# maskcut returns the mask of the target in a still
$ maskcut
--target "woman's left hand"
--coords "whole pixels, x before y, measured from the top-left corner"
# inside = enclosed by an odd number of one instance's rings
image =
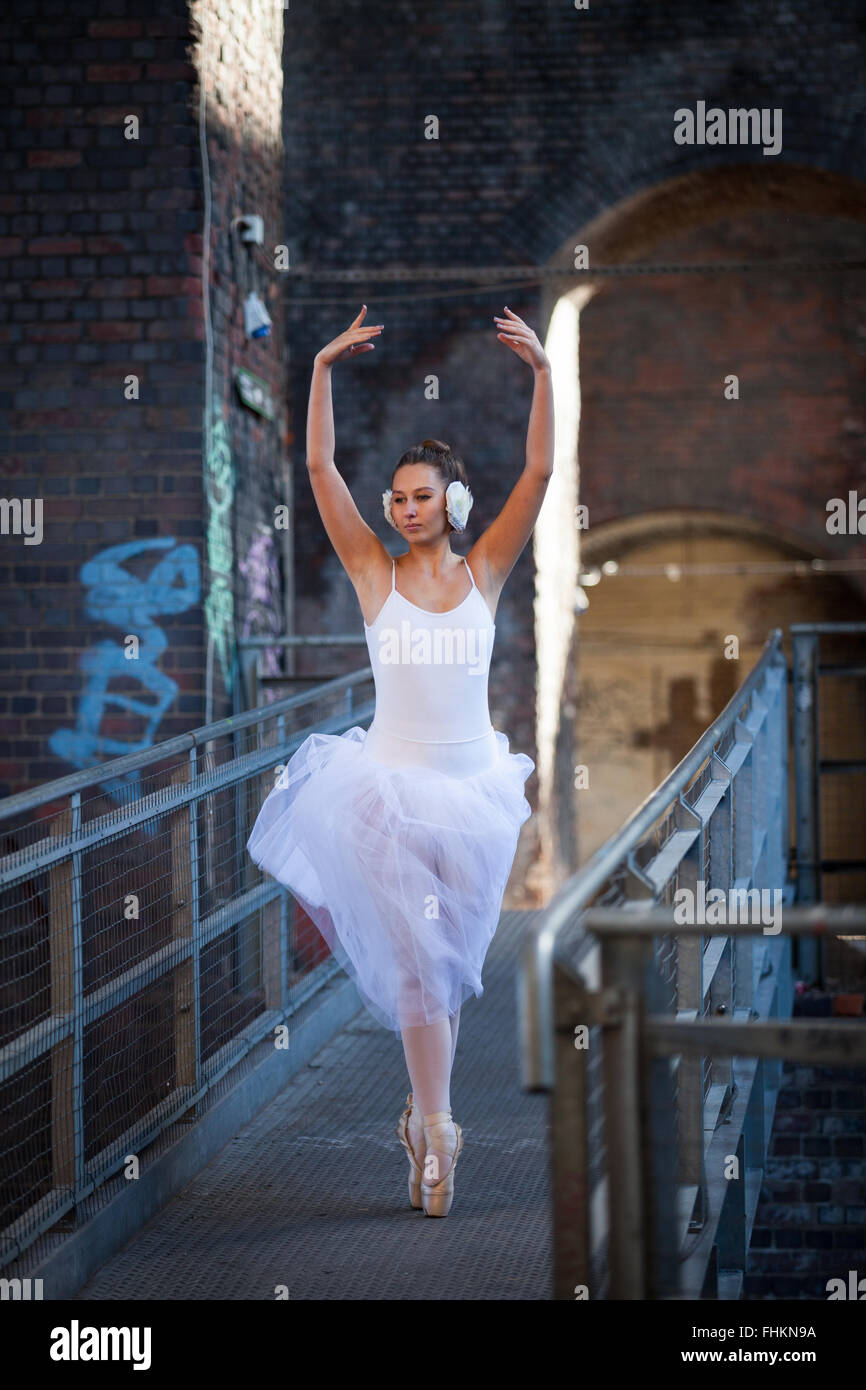
[[[509,318],[493,317],[500,329],[496,336],[504,342],[525,362],[535,370],[549,367],[550,363],[534,331],[518,316],[505,305],[505,311]]]

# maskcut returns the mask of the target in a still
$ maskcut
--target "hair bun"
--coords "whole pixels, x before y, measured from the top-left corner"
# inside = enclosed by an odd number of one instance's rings
[[[427,439],[423,442],[422,447],[437,450],[447,455],[451,454],[450,445],[435,439]]]

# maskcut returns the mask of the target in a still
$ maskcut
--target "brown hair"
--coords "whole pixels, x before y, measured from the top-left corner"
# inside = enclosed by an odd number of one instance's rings
[[[453,481],[459,481],[468,487],[469,483],[463,460],[452,453],[449,445],[435,439],[426,439],[420,444],[412,447],[401,456],[392,474],[392,489],[394,476],[401,465],[420,463],[431,465],[438,470],[446,488]],[[454,529],[449,521],[449,529]]]

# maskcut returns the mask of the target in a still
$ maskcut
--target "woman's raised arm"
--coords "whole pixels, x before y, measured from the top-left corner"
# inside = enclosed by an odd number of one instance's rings
[[[506,306],[507,318],[494,317],[499,329],[497,336],[533,369],[534,385],[527,437],[525,467],[500,512],[479,538],[469,555],[485,569],[490,596],[497,596],[532,533],[541,508],[554,465],[554,406],[551,365],[534,331]]]
[[[307,467],[315,500],[327,534],[352,583],[367,571],[377,550],[384,550],[382,543],[361,516],[344,480],[334,462],[335,436],[331,382],[331,367],[336,362],[374,349],[374,344],[366,340],[381,332],[383,325],[362,326],[361,322],[367,310],[365,306],[347,330],[319,351],[314,361],[307,417]]]

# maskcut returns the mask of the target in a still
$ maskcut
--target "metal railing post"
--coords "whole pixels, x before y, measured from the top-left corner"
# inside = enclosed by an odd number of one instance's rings
[[[779,848],[779,868],[777,877],[780,883],[784,883],[790,871],[790,762],[787,670],[783,660],[779,664],[779,687],[777,695],[776,751],[781,771],[779,797],[779,817],[781,840]]]
[[[616,1013],[609,1015],[604,1029],[603,1058],[605,1109],[605,1144],[608,1161],[608,1197],[610,1284],[609,1296],[613,1299],[644,1300],[647,1296],[647,1232],[644,1194],[648,1156],[642,1120],[639,1016],[642,1005],[643,965],[642,943],[633,939],[602,939],[602,988],[607,998],[615,1002]]]
[[[588,1137],[588,1110],[589,1018],[586,1006],[586,992],[581,981],[559,962],[554,960],[552,974],[554,1030],[554,1065],[557,1082],[550,1095],[550,1123],[551,1129],[550,1174],[553,1215],[552,1226],[553,1252],[553,1298],[572,1300],[596,1297],[591,1266],[590,1207],[588,1197],[589,1150]]]
[[[697,1188],[694,1210],[698,1219],[702,1221],[705,1213],[705,1182],[703,1140],[704,1059],[696,1055],[679,1058],[677,1081],[679,1104],[679,1182],[683,1187],[692,1186]],[[678,1017],[701,1018],[703,1010],[703,936],[684,936],[676,935],[677,982],[676,999]],[[674,809],[676,830],[689,829],[697,832],[696,837],[680,862],[676,878],[677,889],[690,891],[693,902],[697,903],[704,870],[704,836],[700,818],[679,793]]]
[[[193,1095],[198,1091],[199,1081],[200,1056],[196,957],[194,953],[178,964],[173,973],[173,1014],[177,1088],[188,1088]],[[180,806],[171,816],[172,939],[176,940],[194,937],[192,891],[193,870],[191,856],[194,844],[190,815],[193,803],[188,806]],[[191,768],[188,760],[174,772],[171,779],[172,785],[183,785],[191,780]]]
[[[83,970],[80,854],[73,852],[70,858],[55,864],[49,871],[50,894],[49,949],[51,1016],[69,1017],[72,1023],[71,1033],[51,1047],[51,1150],[53,1187],[68,1189],[77,1204],[84,1176],[83,1089]],[[50,838],[61,838],[75,833],[80,823],[80,793],[74,793],[67,808],[51,821]]]
[[[794,632],[793,637],[793,704],[797,841],[797,902],[804,905],[818,901],[821,895],[820,850],[820,811],[818,793],[818,769],[819,749],[818,724],[818,634]]]
[[[797,902],[804,905],[817,902],[822,895],[819,767],[818,678],[819,639],[815,632],[793,632],[793,708],[797,845]],[[821,975],[818,942],[814,937],[798,940],[797,966],[800,976],[809,981],[818,981]]]
[[[652,945],[658,938],[654,936],[642,956],[643,978],[640,1023],[640,1080],[643,1110],[641,1126],[646,1138],[646,1156],[644,1164],[645,1222],[647,1244],[646,1265],[647,1298],[653,1300],[679,1297],[681,1283],[677,1186],[678,1150],[678,1078],[669,1058],[654,1057],[645,1042],[645,1022],[648,1014],[674,1016],[674,1006],[667,983],[660,972]],[[641,937],[633,943],[640,950]]]

